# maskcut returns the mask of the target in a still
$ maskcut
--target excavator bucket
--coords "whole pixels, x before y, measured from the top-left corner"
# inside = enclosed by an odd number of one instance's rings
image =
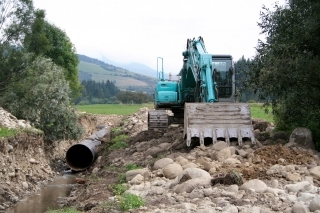
[[[184,137],[186,140],[187,147],[191,145],[191,139],[195,138],[199,138],[200,145],[204,145],[205,138],[212,138],[213,145],[219,139],[223,139],[229,146],[231,138],[237,139],[239,145],[241,145],[244,138],[249,138],[254,145],[256,139],[254,138],[252,122],[251,117],[250,108],[248,104],[238,103],[186,103],[184,113]]]

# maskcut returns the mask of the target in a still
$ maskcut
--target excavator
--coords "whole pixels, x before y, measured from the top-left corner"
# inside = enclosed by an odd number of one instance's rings
[[[178,75],[179,80],[164,79],[163,62],[163,58],[157,57],[157,77],[158,81],[155,89],[154,98],[154,110],[148,111],[148,130],[164,129],[175,123],[184,125],[183,136],[187,146],[189,147],[193,141],[198,141],[201,146],[217,142],[219,140],[224,140],[229,146],[231,141],[237,141],[240,146],[244,140],[250,140],[254,145],[255,141],[251,117],[250,108],[247,103],[235,103],[235,74],[231,55],[213,55],[208,53],[205,47],[203,38],[201,36],[197,39],[187,39],[186,50],[182,52],[183,58],[183,65]],[[158,65],[161,60],[162,66]],[[167,113],[170,109],[171,114]]]

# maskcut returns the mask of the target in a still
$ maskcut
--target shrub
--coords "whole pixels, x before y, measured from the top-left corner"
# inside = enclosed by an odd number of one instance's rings
[[[134,209],[139,208],[139,207],[144,205],[145,204],[144,200],[140,197],[136,195],[130,194],[124,194],[121,198],[120,196],[120,200],[119,204],[120,210],[125,211],[129,210],[130,209]]]
[[[113,184],[115,185],[111,185],[110,187],[114,194],[117,195],[122,195],[128,188],[128,187],[121,184]]]

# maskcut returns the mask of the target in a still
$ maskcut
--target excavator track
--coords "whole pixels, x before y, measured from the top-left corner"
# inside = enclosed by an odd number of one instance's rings
[[[159,129],[164,129],[168,128],[169,124],[169,120],[168,118],[167,111],[165,110],[150,110],[148,113],[148,130]]]
[[[194,138],[199,138],[200,145],[204,145],[204,138],[212,138],[212,142],[216,143],[218,139],[223,139],[230,146],[230,139],[235,138],[237,139],[239,145],[241,145],[244,138],[250,138],[253,145],[255,142],[251,117],[250,108],[248,104],[238,103],[186,103],[184,111],[184,137],[186,140],[187,147],[191,145],[191,140]]]

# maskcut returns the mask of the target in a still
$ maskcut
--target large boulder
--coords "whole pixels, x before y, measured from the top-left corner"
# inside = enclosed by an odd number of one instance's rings
[[[262,181],[258,179],[254,179],[250,180],[244,183],[240,188],[242,190],[248,191],[246,190],[250,189],[254,189],[255,192],[261,193],[263,192],[268,188],[266,184]]]
[[[145,168],[143,169],[130,170],[126,172],[126,179],[127,181],[131,181],[135,176],[139,174],[143,176],[144,177],[149,177],[149,170]]]
[[[182,166],[180,164],[176,163],[171,163],[173,164],[170,164],[166,166],[162,169],[163,173],[166,178],[173,179],[177,177],[183,170]]]
[[[157,160],[154,164],[153,169],[158,170],[156,169],[161,169],[170,164],[174,162],[171,158],[164,158]]]
[[[289,140],[289,144],[291,142],[293,142],[305,148],[311,149],[315,149],[315,147],[314,143],[312,139],[312,133],[309,129],[300,127],[294,129],[290,136]]]

